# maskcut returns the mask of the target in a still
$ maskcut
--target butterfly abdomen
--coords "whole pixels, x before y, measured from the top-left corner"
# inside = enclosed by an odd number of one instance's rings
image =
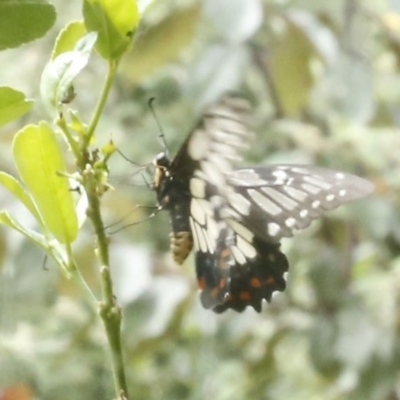
[[[192,235],[190,231],[184,232],[170,232],[170,247],[174,261],[178,264],[181,265],[185,260],[191,251],[193,247],[193,242]]]

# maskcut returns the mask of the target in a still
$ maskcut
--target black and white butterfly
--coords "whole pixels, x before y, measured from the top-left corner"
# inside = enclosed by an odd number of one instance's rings
[[[203,306],[220,313],[230,308],[242,312],[248,305],[261,312],[263,298],[270,302],[273,291],[284,291],[286,284],[284,275],[288,268],[287,258],[280,250],[280,239],[291,236],[295,230],[304,228],[326,211],[362,197],[372,192],[373,186],[370,182],[350,174],[338,171],[304,165],[274,165],[250,167],[245,169],[233,170],[233,164],[248,145],[251,135],[245,122],[250,107],[244,99],[228,95],[205,113],[201,121],[188,136],[175,158],[171,161],[165,152],[159,154],[154,161],[155,175],[153,187],[157,195],[159,208],[170,212],[172,226],[171,245],[174,260],[180,265],[194,248],[196,271]]]

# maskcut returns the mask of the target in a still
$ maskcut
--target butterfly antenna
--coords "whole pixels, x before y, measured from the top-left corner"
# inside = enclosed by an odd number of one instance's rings
[[[142,219],[137,221],[123,226],[113,231],[109,231],[108,234],[114,234],[122,230],[132,226],[137,225],[152,218],[157,215],[157,213],[161,210],[157,207],[159,206],[143,206],[146,207],[151,208],[156,207],[156,210],[154,211],[146,217]],[[116,223],[115,223],[109,226],[114,226],[117,222]]]
[[[165,155],[168,156],[168,149],[165,137],[165,134],[160,123],[154,108],[154,104],[153,104],[156,99],[157,98],[153,97],[149,99],[148,104],[152,114],[157,124],[160,133],[158,136],[160,142],[163,148]]]
[[[138,204],[122,217],[117,220],[104,228],[104,230],[114,227],[114,226],[119,224],[123,221],[139,208],[149,209],[153,210],[157,210],[158,206],[154,205],[144,205]],[[132,224],[129,224],[126,226],[130,226]],[[121,228],[117,229],[120,230],[120,229]]]
[[[133,161],[126,156],[118,149],[117,150],[117,151],[122,157],[124,159],[128,162],[134,165],[141,167],[147,167],[147,165],[142,165]]]
[[[149,181],[144,174],[143,172],[141,175],[141,176],[143,180],[145,185],[151,190],[154,190],[154,185],[151,183]]]

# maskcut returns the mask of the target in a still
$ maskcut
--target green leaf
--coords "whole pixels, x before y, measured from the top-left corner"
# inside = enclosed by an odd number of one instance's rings
[[[33,201],[30,195],[22,185],[19,181],[12,176],[4,172],[0,171],[0,184],[6,189],[14,195],[26,207],[41,225],[43,225],[43,222],[34,202]]]
[[[0,1],[0,50],[17,47],[23,44],[44,36],[49,29],[53,26],[56,18],[56,14],[54,6],[43,0],[22,0],[4,1]]]
[[[229,44],[227,45],[219,44],[217,45],[209,46],[203,53],[202,57],[192,69],[189,73],[191,78],[186,87],[187,93],[196,102],[197,110],[202,109],[207,105],[217,100],[226,91],[236,87],[239,83],[248,62],[249,62],[248,53],[245,46]]]
[[[83,13],[87,30],[98,32],[99,38],[96,45],[96,49],[102,57],[108,60],[118,60],[130,46],[139,21],[139,14],[137,4],[135,0],[85,0],[83,6]]]
[[[65,166],[62,154],[54,133],[47,123],[43,122],[38,125],[28,125],[18,132],[14,139],[13,150],[15,160],[20,176],[30,191],[34,199],[46,226],[60,243],[70,243],[74,241],[77,235],[78,227],[73,198],[69,186],[68,179],[57,174],[65,172]]]
[[[38,233],[23,226],[12,217],[11,217],[7,211],[0,211],[0,224],[2,224],[12,228],[25,236],[36,244],[40,247],[46,252],[48,253],[49,247],[44,236]]]
[[[251,37],[263,23],[263,10],[261,0],[221,0],[217,1],[211,0],[206,0],[204,3],[204,11],[225,39],[232,43],[239,43],[243,42]]]
[[[317,54],[313,45],[309,38],[301,27],[289,19],[286,19],[286,30],[277,39],[266,56],[268,59],[269,70],[273,80],[276,92],[284,114],[291,116],[299,114],[307,106],[313,82],[310,66],[310,61],[312,56]]]
[[[47,254],[53,258],[60,266],[67,277],[69,276],[67,256],[66,256],[65,252],[58,242],[54,241],[52,242],[48,242],[45,237],[45,236],[37,232],[27,228],[23,226],[11,216],[9,214],[7,211],[0,211],[0,223],[13,229],[24,235],[27,238],[35,243],[39,247]]]
[[[200,8],[198,4],[187,8],[182,11],[176,12],[163,20],[158,24],[147,29],[142,34],[138,34],[137,38],[134,43],[132,51],[128,53],[121,67],[123,72],[131,79],[136,82],[148,75],[168,61],[176,58],[181,50],[193,41],[200,16]],[[168,46],[165,42],[165,38],[168,38]]]
[[[86,29],[83,21],[71,21],[61,30],[56,40],[51,57],[52,61],[61,54],[74,50],[77,43],[86,33]]]
[[[16,90],[9,87],[0,87],[0,126],[4,125],[9,122],[18,118],[30,110],[34,104],[34,100],[27,100],[22,92]]]
[[[97,38],[97,33],[91,32],[78,41],[73,51],[66,52],[61,54],[47,64],[42,74],[40,86],[41,95],[44,102],[49,111],[57,111],[70,95],[72,83],[75,78],[82,70],[86,66]]]

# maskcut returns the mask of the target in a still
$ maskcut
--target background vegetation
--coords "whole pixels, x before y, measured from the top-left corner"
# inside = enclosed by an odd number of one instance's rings
[[[148,108],[148,98],[156,96],[156,110],[171,152],[175,153],[196,120],[203,106],[227,89],[239,90],[253,102],[252,128],[257,134],[257,142],[246,156],[247,163],[302,162],[346,170],[374,181],[377,191],[366,199],[331,213],[283,244],[290,263],[287,291],[276,296],[260,315],[249,309],[241,314],[230,312],[220,316],[200,308],[191,258],[180,268],[173,263],[168,250],[169,216],[160,214],[150,220],[111,235],[111,265],[118,299],[123,308],[123,344],[131,399],[198,399],[391,400],[400,399],[400,136],[398,128],[400,112],[400,0],[278,1],[274,0],[155,1],[146,11],[132,49],[123,59],[92,146],[101,146],[111,138],[126,156],[138,163],[149,163],[161,149],[157,137],[160,131]],[[66,280],[52,260],[45,262],[43,252],[12,229],[0,229],[0,400],[46,399],[113,399],[110,361],[102,325],[77,286]],[[57,21],[43,38],[0,53],[0,85],[11,85],[37,101],[29,113],[0,129],[0,169],[15,174],[10,148],[14,134],[23,124],[48,118],[40,101],[39,81],[58,33],[70,20],[81,19],[81,1],[56,2]],[[135,208],[136,204],[155,204],[155,199],[132,164],[115,154],[110,161],[110,181],[115,190],[105,194],[103,208],[108,225],[124,217],[123,225],[143,219],[148,211]],[[103,60],[93,53],[86,69],[75,80],[76,97],[72,105],[84,120],[93,110],[106,69]],[[100,290],[91,228],[85,227],[73,247],[80,269],[96,293]],[[0,206],[18,215],[26,224],[33,224],[20,204],[0,187]]]

